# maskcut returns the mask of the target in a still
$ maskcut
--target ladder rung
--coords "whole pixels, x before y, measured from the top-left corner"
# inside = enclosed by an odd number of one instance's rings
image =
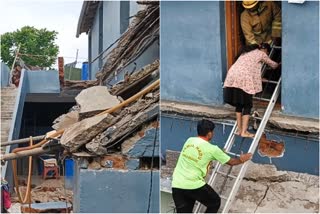
[[[255,119],[262,120],[263,118],[262,117],[254,116],[252,117]]]
[[[277,49],[281,49],[281,46],[277,46],[273,45],[272,48]]]
[[[221,195],[220,198],[225,200],[229,199],[225,196]]]
[[[266,80],[262,80],[262,82],[267,83],[278,84],[278,82],[276,81]]]
[[[218,173],[225,176],[235,179],[237,178],[237,177],[230,174],[229,174],[219,171],[216,172]]]
[[[234,156],[240,157],[240,155],[232,152],[228,152],[226,153]]]
[[[254,96],[253,99],[265,101],[270,102],[270,99],[263,98],[257,97]]]

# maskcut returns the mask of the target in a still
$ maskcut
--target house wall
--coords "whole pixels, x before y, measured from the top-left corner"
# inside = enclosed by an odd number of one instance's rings
[[[283,157],[270,159],[266,157],[262,157],[256,152],[253,157],[253,161],[257,163],[268,164],[272,163],[280,170],[286,170],[311,174],[315,175],[319,175],[319,157],[318,153],[319,149],[319,140],[310,138],[308,139],[297,136],[291,136],[283,134],[267,133],[267,139],[274,140],[283,140],[285,143],[285,152]],[[168,150],[181,151],[184,143],[189,137],[197,135],[196,128],[197,122],[199,119],[188,117],[177,117],[173,115],[163,114],[162,112],[160,128],[161,126],[161,151],[163,158],[165,155],[165,151]],[[220,122],[216,122],[216,129],[215,127],[213,142],[222,149],[231,131],[233,124],[223,124]],[[247,138],[243,143],[241,149],[244,153],[248,150],[252,140]],[[241,138],[236,137],[236,143],[232,150],[233,152],[240,153],[239,150]],[[298,157],[309,157],[307,158],[296,158]]]
[[[91,47],[91,60],[93,60],[98,56],[99,52],[99,8],[95,16],[95,19],[93,23],[93,25],[90,31],[91,31],[91,43],[89,46],[90,49]],[[91,63],[91,69],[90,71],[91,75],[91,79],[96,79],[95,76],[96,74],[99,70],[99,60],[95,60],[95,61]],[[103,2],[99,3],[102,4],[102,3]]]
[[[176,2],[162,1],[160,13],[161,21],[161,31],[160,35],[161,41],[161,62],[161,99],[186,102],[209,105],[223,104],[222,83],[222,71],[225,71],[225,62],[224,21],[223,2]]]
[[[120,37],[123,32],[125,32],[129,24],[129,16],[135,15],[141,7],[134,1],[105,1],[101,2],[103,9],[103,24],[99,23],[99,9],[98,9],[93,26],[91,30],[91,50],[88,52],[91,53],[91,59],[94,60],[98,56],[99,52],[99,25],[101,25],[103,29],[102,36],[103,34],[103,46],[102,51],[106,49]],[[127,71],[132,71],[135,66],[135,71],[150,63],[159,58],[159,41],[156,41],[140,56],[133,62],[131,63],[118,73],[117,76],[109,80],[108,85],[112,85],[124,79],[124,73]],[[99,63],[99,58],[92,63],[90,72],[91,79],[95,79],[96,73],[100,70]],[[107,55],[117,44],[116,42],[110,49],[103,54],[103,57]],[[102,66],[106,62],[106,58],[102,62]]]
[[[80,186],[77,186],[77,193],[74,198],[74,212],[81,213],[93,213],[97,212],[110,213],[146,213],[148,209],[149,194],[150,186],[150,178],[151,174],[150,171],[140,170],[122,170],[124,171],[106,169],[98,170],[91,170],[81,169],[76,172],[75,177],[77,178],[76,183]],[[159,212],[159,171],[153,171],[150,212]]]
[[[59,74],[57,70],[42,71],[40,70],[38,71],[27,71],[25,72],[27,85],[27,93],[60,93],[60,89]]]
[[[225,64],[225,37],[224,2],[161,2],[161,99],[209,105],[218,105],[223,104],[222,84],[226,71]],[[282,82],[281,101],[283,108],[283,114],[313,118],[318,118],[319,112],[319,47],[319,32],[319,2],[306,1],[302,4],[294,4],[282,1]]]
[[[129,23],[130,3],[129,1],[102,1],[96,13],[95,19],[93,25],[91,29],[91,42],[89,48],[91,51],[91,60],[95,60],[91,64],[90,71],[91,75],[91,79],[96,79],[95,77],[96,73],[100,71],[107,59],[103,59],[115,46],[116,44],[112,45],[110,49],[103,54],[99,59],[95,59],[100,53],[106,49],[119,38],[121,34],[127,29]]]
[[[103,50],[105,50],[111,44],[116,40],[118,39],[121,34],[120,33],[120,1],[104,1],[103,4],[103,12],[104,10],[103,17]],[[105,63],[105,60],[102,62]],[[109,50],[107,53],[110,52]],[[106,55],[105,53],[104,56]]]
[[[283,113],[286,114],[305,117],[318,118],[319,114],[319,1],[306,1],[302,4],[293,4],[286,2],[282,2],[282,93],[282,97]]]

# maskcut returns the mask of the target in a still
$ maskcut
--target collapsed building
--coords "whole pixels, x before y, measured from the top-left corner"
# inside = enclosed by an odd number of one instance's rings
[[[30,146],[25,145],[19,146],[8,143],[7,151],[2,157],[1,161],[8,160],[2,168],[9,183],[13,184],[14,173],[10,160],[32,155],[36,157],[44,153],[53,153],[58,155],[58,162],[67,158],[73,158],[73,174],[71,184],[72,198],[69,191],[62,197],[48,194],[49,190],[62,193],[64,188],[58,185],[54,187],[39,186],[29,190],[30,181],[20,183],[22,192],[31,195],[31,208],[35,211],[45,210],[53,211],[47,207],[39,209],[40,203],[57,201],[72,203],[72,212],[158,212],[159,208],[159,101],[160,95],[159,84],[159,2],[124,2],[84,2],[79,21],[77,35],[85,32],[89,34],[89,42],[96,33],[106,30],[103,26],[112,24],[111,28],[117,29],[118,38],[113,40],[102,37],[95,41],[99,43],[99,52],[95,52],[93,42],[89,50],[90,76],[92,80],[82,81],[61,81],[61,72],[49,71],[44,73],[22,70],[15,107],[17,112],[12,119],[13,127],[9,133],[9,141],[19,138],[20,127],[24,101],[28,98],[28,93],[36,91],[29,81],[35,81],[37,74],[55,80],[49,83],[49,90],[53,90],[59,98],[73,100],[68,106],[69,110],[55,119],[51,120],[53,131],[34,139],[41,142]],[[118,18],[128,20],[125,24],[121,22],[120,30],[117,25],[99,18],[92,17],[111,16],[112,21]],[[27,174],[25,170],[27,162],[22,159],[18,163],[18,174]],[[25,212],[31,212],[27,205],[22,205],[21,210]],[[105,12],[113,9],[118,12],[111,14]],[[49,109],[48,115],[53,113],[55,109]],[[60,170],[60,175],[65,175],[64,169]],[[105,37],[110,35],[105,31]],[[123,204],[127,206],[113,206]]]

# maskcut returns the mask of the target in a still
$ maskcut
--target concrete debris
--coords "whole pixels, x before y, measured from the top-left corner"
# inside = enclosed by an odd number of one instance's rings
[[[270,213],[290,213],[294,212],[307,213],[319,213],[319,176],[312,175],[304,173],[300,173],[288,171],[279,171],[274,165],[264,164],[257,164],[250,161],[244,178],[241,183],[240,187],[232,206],[229,212],[234,213],[261,213],[265,212]],[[167,152],[166,165],[161,167],[161,176],[162,180],[168,180],[172,175],[175,164],[179,153],[171,152]],[[230,193],[233,179],[228,179],[224,188],[221,194],[226,196]],[[224,183],[224,176],[218,176],[214,189],[220,193],[222,184]],[[235,176],[239,171],[241,166],[234,166],[230,174]],[[224,165],[220,171],[228,172],[229,166]],[[222,200],[222,207],[224,203],[224,200]]]
[[[94,160],[90,163],[89,164],[88,169],[98,170],[101,169],[100,160],[99,158],[98,160],[96,159]]]
[[[272,212],[277,212],[281,213],[291,211],[289,212],[305,213],[314,212],[319,213],[319,189],[315,187],[308,187],[305,183],[298,182],[288,181],[290,182],[277,183],[273,183],[269,185],[265,193],[265,197],[260,201],[255,211],[256,213],[269,212],[272,210]]]
[[[268,122],[275,126],[276,127],[281,129],[294,130],[310,133],[319,133],[319,120],[315,119],[289,116],[282,115],[281,112],[277,111],[279,112],[273,112],[273,113]]]
[[[125,92],[136,85],[142,86],[144,85],[140,83],[144,82],[153,72],[159,73],[159,60],[155,60],[154,62],[145,66],[141,69],[140,70],[135,72],[131,75],[128,76],[127,81],[123,81],[115,85],[114,84],[110,90],[110,93],[113,95],[122,95],[123,97],[124,92]]]
[[[21,213],[21,204],[19,203],[13,203],[9,209],[7,211],[10,213]]]
[[[185,103],[177,102],[161,101],[161,112],[178,114],[182,115],[199,117],[219,119],[230,119],[235,120],[234,108],[229,105],[222,107],[212,107],[200,105]],[[315,119],[303,118],[296,117],[283,115],[278,111],[274,110],[268,122],[267,126],[271,129],[275,127],[279,128],[285,131],[297,131],[306,132],[312,134],[319,135],[319,120]]]
[[[71,111],[70,113],[64,114],[60,116],[54,120],[52,128],[56,130],[65,129],[69,127],[79,121],[79,113],[76,111]]]
[[[229,212],[239,213],[254,213],[257,207],[259,202],[265,197],[265,193],[268,187],[252,181],[246,181],[244,180],[238,191],[237,198],[234,204]],[[271,212],[271,210],[268,211]]]
[[[108,78],[112,78],[114,73],[118,73],[133,61],[138,56],[145,51],[147,47],[151,46],[152,44],[158,40],[159,30],[159,2],[156,4],[147,5],[145,9],[138,12],[135,16],[132,23],[128,29],[121,36],[116,47],[108,53],[105,64],[103,67],[102,71],[98,72],[96,76],[97,80],[101,83],[110,79]]]
[[[105,115],[93,116],[95,117],[88,118],[74,124],[65,130],[64,134],[62,136],[60,141],[63,146],[68,150],[72,152],[74,152],[83,145],[90,141],[93,138],[111,125],[111,123],[114,117],[112,115],[108,114],[103,114]]]
[[[80,94],[75,98],[78,105],[80,105],[80,111],[79,113],[81,118],[85,118],[90,117],[102,111],[110,108],[120,103],[116,96],[112,96],[109,92],[107,87],[105,86],[95,86],[84,90],[82,90]]]
[[[115,126],[115,129],[111,133],[108,129],[103,132],[99,134],[88,143],[86,144],[86,148],[91,152],[95,154],[101,155],[106,154],[106,146],[111,145],[119,139],[123,137],[133,133],[136,129],[142,126],[143,124],[157,115],[159,111],[158,103],[159,97],[159,93],[156,93],[153,97],[153,99],[141,99],[129,106],[122,110],[120,113],[114,120],[113,126]]]
[[[87,81],[79,80],[65,80],[63,90],[81,90],[94,86],[98,85],[98,82],[94,80],[85,80]]]
[[[42,184],[37,186],[31,190],[31,197],[32,195],[31,202],[34,203],[55,202],[61,201],[66,202],[72,203],[73,193],[71,190],[67,189],[64,188],[64,185],[63,180],[59,179],[60,180],[54,179],[47,179],[49,180],[45,180]],[[24,196],[26,191],[26,186],[22,186],[20,187],[20,191]],[[13,201],[18,201],[17,198],[13,198]]]

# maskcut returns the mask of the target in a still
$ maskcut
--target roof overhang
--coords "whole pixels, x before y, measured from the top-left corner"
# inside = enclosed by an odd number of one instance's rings
[[[96,13],[97,10],[100,2],[98,1],[84,1],[82,7],[80,15],[78,22],[76,37],[78,38],[82,32],[88,33],[93,24]]]

